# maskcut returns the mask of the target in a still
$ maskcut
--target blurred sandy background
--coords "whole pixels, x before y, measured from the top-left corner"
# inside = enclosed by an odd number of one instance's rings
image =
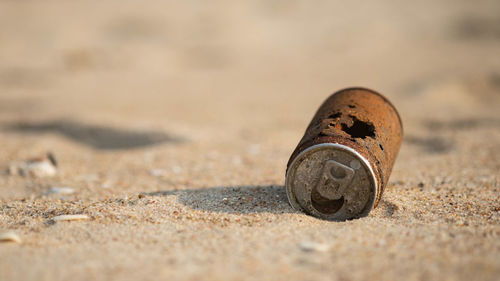
[[[58,173],[52,177],[25,177],[4,172],[0,176],[0,231],[12,231],[22,239],[22,243],[0,242],[0,280],[366,280],[370,278],[392,280],[499,280],[500,262],[500,1],[489,1],[183,1],[2,1],[0,8],[0,168],[6,172],[12,163],[53,152],[58,162]],[[381,205],[366,218],[345,222],[325,222],[294,211],[289,207],[283,187],[286,162],[319,104],[332,92],[348,86],[366,86],[382,92],[396,105],[404,121],[405,139]],[[52,217],[68,214],[87,214],[88,220],[53,223]],[[75,192],[68,194],[51,193],[54,187],[67,187]]]

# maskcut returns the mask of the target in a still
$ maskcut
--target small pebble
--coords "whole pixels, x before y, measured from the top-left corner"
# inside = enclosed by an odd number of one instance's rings
[[[42,162],[33,162],[28,164],[25,169],[24,174],[26,174],[35,177],[48,177],[53,176],[55,175],[57,171],[55,166],[53,166],[50,162],[44,161]]]
[[[49,153],[43,157],[30,159],[25,161],[12,163],[8,168],[9,174],[14,175],[28,176],[35,177],[49,177],[54,176],[57,172],[57,162],[53,154]]]
[[[111,188],[113,187],[113,183],[111,181],[107,180],[102,184],[102,188],[107,189]]]
[[[9,231],[9,232],[0,233],[0,242],[7,242],[22,243],[22,241],[18,235],[13,232]]]
[[[85,220],[90,218],[86,215],[82,214],[77,214],[75,215],[63,215],[57,216],[52,219],[55,221],[63,221],[80,220]]]

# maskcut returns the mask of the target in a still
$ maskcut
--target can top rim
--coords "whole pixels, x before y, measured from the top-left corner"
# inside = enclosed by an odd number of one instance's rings
[[[372,186],[374,190],[374,194],[370,202],[367,203],[368,207],[360,214],[352,218],[357,218],[365,216],[374,208],[376,200],[378,196],[379,189],[378,182],[373,169],[369,161],[358,152],[352,148],[338,143],[320,143],[307,148],[300,152],[294,159],[287,170],[285,184],[286,191],[289,202],[294,209],[301,211],[310,213],[307,209],[300,205],[295,194],[292,186],[292,182],[296,168],[295,166],[302,161],[305,156],[317,150],[325,148],[332,148],[348,152],[360,161],[367,170],[370,175]],[[312,215],[325,219],[329,219],[330,216],[318,212]],[[343,218],[347,220],[351,218]]]

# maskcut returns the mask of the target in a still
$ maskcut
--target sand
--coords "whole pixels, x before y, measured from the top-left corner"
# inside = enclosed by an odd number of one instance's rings
[[[0,232],[15,233],[21,242],[0,241],[0,281],[45,280],[363,280],[498,280],[500,271],[500,6],[497,1],[447,1],[355,3],[344,1],[146,1],[0,1],[0,169]],[[344,222],[323,221],[292,210],[283,188],[286,162],[318,106],[330,93],[348,86],[367,86],[383,93],[397,106],[404,123],[405,139],[381,204],[365,218]],[[41,156],[52,151],[58,163],[57,175],[37,177],[7,174],[10,164]],[[54,220],[63,215],[82,215],[79,220]]]

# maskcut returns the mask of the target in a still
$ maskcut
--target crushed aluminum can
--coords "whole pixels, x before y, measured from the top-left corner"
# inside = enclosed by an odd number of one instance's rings
[[[366,216],[379,202],[389,177],[402,141],[403,133],[401,118],[393,105],[382,95],[372,90],[363,88],[348,88],[334,93],[321,105],[309,125],[303,137],[289,159],[286,174],[286,190],[289,201],[293,208],[323,219],[332,220],[346,220]]]

